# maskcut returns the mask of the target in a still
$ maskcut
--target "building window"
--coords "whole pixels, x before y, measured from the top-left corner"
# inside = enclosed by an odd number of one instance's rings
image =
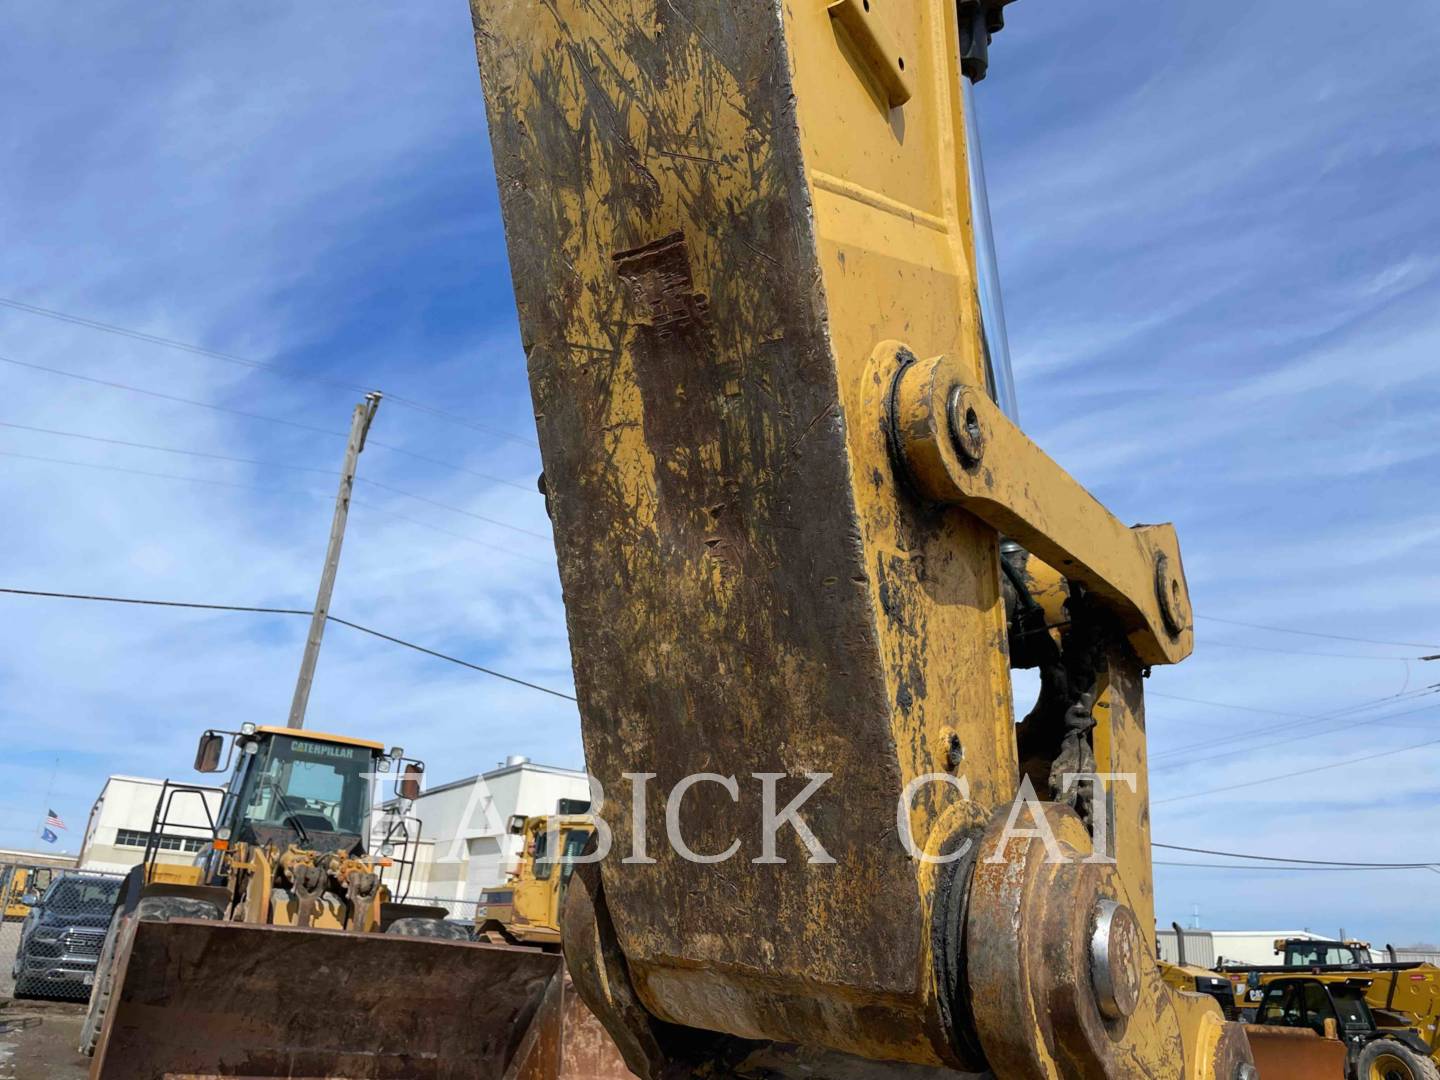
[[[158,840],[158,850],[171,851],[198,852],[209,840],[192,837],[183,837],[172,834],[161,834]],[[151,834],[147,831],[127,829],[117,829],[116,845],[143,848],[147,847]]]

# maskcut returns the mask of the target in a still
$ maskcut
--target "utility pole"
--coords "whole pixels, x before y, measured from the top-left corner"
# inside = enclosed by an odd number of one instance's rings
[[[289,716],[288,727],[303,730],[310,691],[326,624],[345,531],[358,459],[382,397],[379,392],[370,392],[354,412],[323,571],[308,637]]]

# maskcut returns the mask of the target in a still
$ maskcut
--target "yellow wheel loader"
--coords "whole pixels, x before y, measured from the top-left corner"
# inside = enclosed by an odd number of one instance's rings
[[[1338,1042],[1287,1030],[1246,1032],[1210,997],[1166,985],[1156,962],[1143,677],[1192,651],[1192,614],[1178,541],[1170,525],[1125,526],[1025,435],[1016,418],[969,85],[984,76],[1007,0],[471,0],[477,51],[567,611],[587,764],[609,795],[598,814],[614,853],[571,877],[560,916],[564,953],[575,984],[641,1077],[848,1078],[1254,1078],[1256,1050],[1276,1049],[1266,1079],[1343,1076]],[[1016,723],[1010,667],[1038,668],[1041,697]]]
[[[156,808],[144,861],[126,878],[102,949],[80,1048],[94,1057],[91,1077],[112,1080],[169,1076],[386,1078],[532,1077],[541,1080],[609,1075],[597,1067],[615,1060],[615,1048],[567,987],[559,955],[472,943],[469,927],[445,921],[446,910],[402,902],[420,823],[402,810],[417,795],[423,766],[378,743],[346,736],[246,724],[238,733],[205,732],[197,750],[196,770],[213,774],[233,763],[218,814],[212,817],[201,788],[167,782]],[[167,865],[155,857],[162,838],[172,834],[175,802],[189,798],[204,806],[209,842],[192,866]],[[376,779],[393,774],[398,808],[372,821]]]
[[[590,815],[571,815],[518,817],[510,823],[511,833],[522,838],[522,851],[514,874],[506,882],[488,888],[481,893],[475,919],[476,934],[483,940],[538,947],[559,951],[561,943],[560,913],[563,896],[575,869],[574,859],[585,851],[596,831]]]

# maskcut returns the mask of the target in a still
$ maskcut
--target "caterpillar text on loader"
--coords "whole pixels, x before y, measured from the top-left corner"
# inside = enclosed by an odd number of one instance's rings
[[[1142,675],[1192,651],[1191,609],[1177,541],[1169,525],[1124,526],[1022,433],[1015,417],[967,80],[981,78],[1005,0],[471,0],[477,50],[566,604],[588,766],[609,795],[600,811],[614,854],[577,870],[564,898],[563,947],[574,982],[640,1076],[887,1078],[1253,1077],[1251,1044],[1211,998],[1166,987],[1156,966]],[[1008,667],[1038,667],[1041,699],[1015,724]],[[682,843],[661,837],[671,809]]]
[[[205,732],[197,750],[196,770],[215,773],[235,761],[217,816],[212,817],[200,788],[166,783],[157,806],[145,859],[126,879],[101,955],[80,1050],[95,1054],[91,1078],[226,1077],[307,1077],[426,1080],[490,1077],[580,1080],[601,1075],[616,1053],[601,1028],[567,989],[559,955],[472,943],[467,928],[444,921],[445,909],[405,904],[391,894],[403,890],[420,824],[403,809],[418,793],[422,765],[366,739],[248,724],[238,733]],[[193,866],[165,865],[154,858],[158,838],[170,835],[175,799],[201,801],[210,841]],[[375,779],[394,774],[398,808],[372,823]]]

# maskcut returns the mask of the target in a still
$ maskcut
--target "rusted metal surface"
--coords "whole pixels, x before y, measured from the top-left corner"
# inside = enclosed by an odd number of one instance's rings
[[[676,1024],[923,1062],[954,1061],[936,1020],[927,970],[927,904],[916,867],[894,837],[895,804],[908,778],[943,768],[951,729],[968,745],[980,795],[988,800],[1014,783],[1009,727],[994,710],[1005,661],[993,650],[1004,629],[989,529],[907,509],[884,545],[865,540],[845,417],[851,395],[880,487],[894,499],[878,412],[865,416],[858,365],[839,371],[830,336],[781,13],[772,3],[519,3],[476,0],[476,36],[566,595],[589,766],[612,792],[625,793],[624,772],[651,771],[649,819],[663,821],[665,794],[688,773],[783,772],[782,806],[815,770],[834,777],[806,806],[806,819],[844,871],[810,864],[787,830],[784,866],[752,864],[762,844],[755,792],[738,805],[713,783],[692,788],[686,803],[687,843],[710,854],[739,839],[744,857],[700,867],[657,845],[654,866],[604,867],[614,926],[639,996],[653,1015]],[[915,833],[924,843],[949,789],[927,788],[917,800]],[[631,845],[630,814],[611,808],[606,816],[622,852]],[[735,911],[766,911],[765,926],[737,936]],[[924,598],[927,590],[953,599],[941,612]],[[816,10],[834,51],[834,33],[823,5]],[[928,1048],[914,1033],[928,1027],[940,1045]],[[873,918],[879,896],[889,917]]]
[[[544,1080],[625,1077],[612,1048],[608,1065],[597,1030],[565,1002],[563,962],[558,955],[533,950],[406,937],[186,920],[140,922],[120,970],[117,991],[91,1074],[94,1080],[146,1080],[178,1073],[214,1077],[321,1077],[365,1080],[454,1080],[484,1077]],[[566,1036],[577,1037],[574,1068],[600,1071],[562,1072]]]
[[[1346,1045],[1339,1040],[1322,1038],[1312,1030],[1264,1025],[1248,1025],[1244,1029],[1261,1080],[1343,1080],[1346,1074]]]
[[[1187,598],[1173,529],[1127,530],[975,393],[938,402],[960,470],[999,470],[991,487],[937,490],[900,445],[894,388],[916,357],[944,357],[957,388],[985,385],[970,228],[954,4],[875,4],[863,34],[821,3],[776,5],[770,0],[470,0],[568,619],[588,768],[603,781],[614,855],[574,878],[561,925],[575,984],[641,1076],[925,1076],[993,1068],[1000,1077],[1218,1076],[1236,1042],[1212,1002],[1175,1001],[1155,970],[1140,664],[1177,662],[1189,651]],[[1113,864],[1048,865],[1031,852],[1004,864],[925,865],[898,841],[904,827],[928,854],[996,830],[1020,784],[999,563],[1000,529],[1013,527],[1096,603],[1100,669],[1065,702],[1065,724],[1039,766],[1046,778],[1096,762],[1139,775],[1136,790],[1099,793],[1122,810]],[[756,772],[782,773],[781,806],[816,772],[831,778],[803,807],[806,821],[835,862],[815,865],[792,832],[781,832],[780,862],[763,860]],[[646,773],[645,818],[665,821],[668,793],[687,775],[735,776],[742,797],[713,782],[690,787],[680,818],[687,846],[708,856],[740,843],[737,858],[701,864],[656,839],[636,861],[628,774]],[[1107,994],[1121,1016],[1102,1016],[1090,967],[1098,904],[1124,905]],[[1089,855],[1096,817],[1050,805],[1070,852]],[[969,799],[932,779],[896,817],[907,784],[939,774],[968,781]],[[915,90],[901,105],[878,65],[893,61]]]

